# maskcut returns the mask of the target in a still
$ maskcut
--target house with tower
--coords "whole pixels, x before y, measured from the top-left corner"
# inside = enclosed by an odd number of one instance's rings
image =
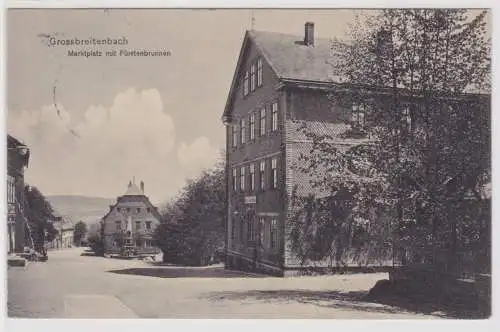
[[[157,253],[158,251],[153,242],[153,233],[158,224],[160,223],[161,217],[156,206],[154,206],[145,194],[143,180],[138,187],[134,180],[130,181],[124,194],[118,197],[115,204],[110,206],[107,214],[102,218],[101,223],[102,231],[104,238],[104,247],[106,255],[117,254],[136,255]]]

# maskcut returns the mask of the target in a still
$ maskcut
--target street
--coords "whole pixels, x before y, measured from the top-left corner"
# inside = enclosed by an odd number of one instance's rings
[[[222,266],[196,268],[165,266],[156,266],[151,262],[82,256],[83,249],[76,248],[49,252],[49,259],[46,263],[31,262],[25,267],[8,267],[8,317],[39,318],[326,318],[337,319],[430,318],[434,316],[407,312],[399,308],[363,301],[361,297],[380,279],[388,278],[385,274],[340,275],[324,277],[301,277],[275,278],[224,270]]]

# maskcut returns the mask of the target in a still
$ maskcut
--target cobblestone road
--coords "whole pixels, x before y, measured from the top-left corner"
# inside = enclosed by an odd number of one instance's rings
[[[88,256],[81,256],[82,250],[78,249],[49,253],[49,260],[45,263],[29,263],[25,268],[13,267],[8,268],[8,317],[67,318],[275,318],[367,318],[373,319],[388,318],[428,318],[432,316],[406,312],[398,308],[365,302],[361,298],[379,279],[388,277],[383,274],[370,274],[345,276],[274,278],[229,271],[224,271],[222,267],[192,268],[154,266],[150,263]]]

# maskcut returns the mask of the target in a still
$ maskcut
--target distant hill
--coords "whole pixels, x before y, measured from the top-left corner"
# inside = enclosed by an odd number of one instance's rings
[[[91,197],[75,195],[54,195],[52,196],[46,196],[47,200],[50,202],[54,209],[62,215],[70,218],[75,223],[81,220],[89,226],[99,221],[109,210],[109,205],[114,204],[116,199],[103,198],[97,197]]]

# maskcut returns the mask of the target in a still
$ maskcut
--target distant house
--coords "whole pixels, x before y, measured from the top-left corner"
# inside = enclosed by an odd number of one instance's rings
[[[72,222],[70,218],[65,216],[61,216],[56,213],[54,220],[52,221],[54,226],[58,233],[53,241],[47,243],[47,249],[54,249],[71,248],[73,244],[74,223]]]
[[[123,248],[125,238],[132,238],[132,246],[138,254],[158,251],[153,242],[153,233],[156,227],[160,223],[161,217],[157,209],[150,201],[144,192],[144,184],[142,181],[139,188],[134,182],[130,182],[125,193],[117,198],[116,204],[109,206],[109,212],[103,217],[101,226],[103,229],[105,253],[110,254],[115,254],[120,253]]]
[[[17,139],[10,135],[7,135],[7,204],[8,210],[7,223],[8,221],[7,249],[9,253],[16,252],[24,252],[24,246],[29,244],[26,238],[28,234],[26,219],[24,213],[25,209],[24,182],[24,170],[28,165],[30,154],[29,148]]]

